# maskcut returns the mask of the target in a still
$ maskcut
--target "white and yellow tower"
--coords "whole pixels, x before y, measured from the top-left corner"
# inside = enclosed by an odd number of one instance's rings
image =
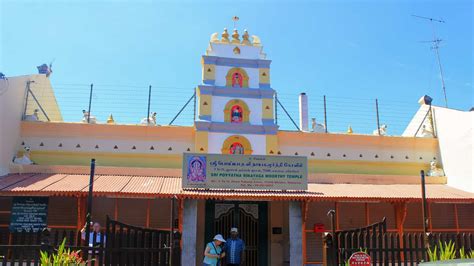
[[[237,29],[234,29],[231,35],[225,28],[219,40],[218,33],[212,34],[209,46],[206,51],[206,55],[202,56],[202,85],[197,86],[198,108],[198,118],[195,122],[196,133],[195,148],[196,152],[231,154],[254,154],[258,155],[277,154],[277,133],[278,127],[275,123],[274,116],[274,98],[275,92],[270,85],[270,65],[271,61],[266,59],[260,40],[257,36],[250,37],[246,29],[241,37]]]

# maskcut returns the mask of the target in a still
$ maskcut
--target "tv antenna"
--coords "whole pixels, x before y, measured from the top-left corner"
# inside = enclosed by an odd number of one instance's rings
[[[235,16],[232,18],[233,22],[234,29],[236,29],[237,21],[239,21],[239,17],[237,16]]]
[[[439,45],[443,39],[439,39],[436,35],[435,26],[434,27],[434,22],[441,23],[445,23],[445,21],[441,19],[438,19],[427,17],[415,15],[411,15],[414,17],[421,19],[430,21],[431,27],[432,25],[433,36],[433,40],[426,42],[429,42],[433,44],[431,48],[431,49],[435,50],[436,58],[438,63],[440,75],[441,83],[444,95],[445,105],[447,108],[448,106],[447,97],[445,84],[443,70],[440,58],[439,51]]]

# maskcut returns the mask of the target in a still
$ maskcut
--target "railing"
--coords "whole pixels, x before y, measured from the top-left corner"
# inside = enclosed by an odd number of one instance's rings
[[[53,84],[54,95],[42,94],[41,84],[32,83],[27,85],[35,95],[35,100],[31,92],[26,95],[30,102],[41,102],[34,107],[42,118],[49,115],[43,106],[45,102],[57,102],[60,108],[63,120],[67,122],[79,122],[83,120],[87,121],[92,117],[99,123],[105,123],[112,114],[116,124],[140,124],[150,120],[150,113],[157,112],[156,123],[162,125],[174,124],[178,125],[191,126],[197,117],[195,90],[193,87],[185,88],[145,85],[73,84]],[[420,106],[415,101],[409,102],[381,99],[364,99],[348,96],[315,95],[308,92],[309,116],[309,126],[311,130],[311,118],[315,118],[317,124],[325,125],[328,133],[346,133],[350,126],[355,134],[385,134],[378,129],[386,124],[388,135],[400,135],[409,123]],[[298,130],[298,93],[278,93],[275,103],[275,119],[282,130]],[[32,114],[34,109],[30,105],[25,110],[24,116]],[[91,116],[83,115],[83,110]]]
[[[425,239],[423,233],[406,233],[402,234],[383,232],[361,231],[354,231],[344,234],[336,234],[338,239],[333,239],[331,234],[327,234],[324,238],[325,248],[324,252],[325,256],[325,265],[345,265],[345,263],[354,252],[362,251],[368,253],[371,257],[373,265],[418,265],[419,262],[428,261],[427,250],[425,246]],[[450,241],[455,245],[456,252],[455,257],[461,258],[460,250],[463,248],[466,254],[474,249],[474,241],[472,233],[429,233],[427,236],[428,249],[434,250],[435,245],[438,252],[440,243],[446,243]],[[338,245],[336,258],[333,252],[334,245]]]
[[[107,218],[106,228],[104,233],[105,237],[101,237],[96,233],[91,234],[91,241],[94,245],[89,246],[82,240],[81,233],[71,230],[56,230],[51,233],[50,230],[43,230],[35,233],[23,231],[19,232],[0,231],[0,266],[13,265],[40,265],[40,252],[54,253],[65,239],[65,247],[77,252],[80,250],[84,260],[95,260],[98,265],[180,265],[180,257],[179,234],[168,231],[137,227],[118,222]]]

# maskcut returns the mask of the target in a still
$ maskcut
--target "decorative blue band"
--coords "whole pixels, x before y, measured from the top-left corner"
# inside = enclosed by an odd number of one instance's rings
[[[215,84],[215,80],[203,80],[203,84],[210,85],[214,85]]]
[[[205,64],[212,64],[222,66],[240,67],[259,68],[269,68],[271,63],[271,60],[258,59],[247,59],[233,58],[229,58],[213,56],[204,56],[203,55],[202,60]]]
[[[213,120],[212,119],[211,115],[199,115],[199,120],[209,121]]]
[[[270,84],[266,83],[259,83],[259,87],[261,88],[268,89],[266,88],[271,88]]]
[[[265,125],[275,125],[274,119],[262,119],[262,124]]]
[[[247,123],[243,124],[237,124],[222,122],[195,121],[196,130],[214,132],[220,132],[236,134],[248,134],[273,135],[277,134],[278,130],[278,125],[272,124],[274,125],[252,125]]]
[[[237,97],[242,98],[246,98],[263,99],[261,98],[269,99],[273,99],[275,92],[272,88],[260,89],[237,88],[225,87],[215,86],[203,85],[199,85],[198,87],[200,94],[207,95],[220,96]]]

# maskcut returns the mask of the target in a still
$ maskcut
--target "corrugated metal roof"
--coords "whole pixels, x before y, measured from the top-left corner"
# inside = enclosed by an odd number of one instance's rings
[[[151,197],[169,197],[175,195],[179,197],[209,199],[265,199],[288,200],[394,200],[421,200],[421,190],[420,185],[406,184],[391,185],[353,184],[319,184],[309,183],[307,191],[279,191],[257,190],[237,190],[181,189],[181,177],[124,176],[110,175],[97,175],[95,179],[94,190],[95,195],[122,196],[138,197],[142,196]],[[0,195],[47,195],[86,194],[88,191],[89,175],[42,174],[20,175],[15,174],[0,178]],[[437,185],[431,184],[426,186],[426,192],[428,200],[447,201],[463,201],[474,202],[474,194],[450,187],[446,185]]]

